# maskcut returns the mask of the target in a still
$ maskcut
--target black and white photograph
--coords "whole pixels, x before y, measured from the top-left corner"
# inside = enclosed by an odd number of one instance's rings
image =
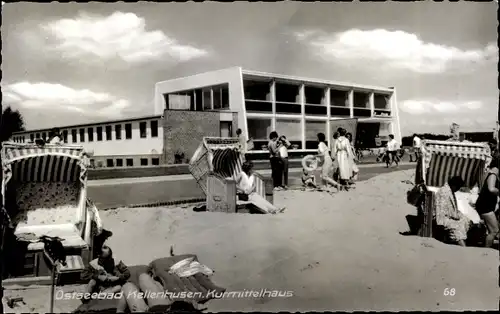
[[[42,3],[2,1],[1,43],[0,172],[0,285],[1,313],[271,312],[358,311],[498,311],[499,301],[500,180],[497,2],[388,1],[384,2],[135,2]]]

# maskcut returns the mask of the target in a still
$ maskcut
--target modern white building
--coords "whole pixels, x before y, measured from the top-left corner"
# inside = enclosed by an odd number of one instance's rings
[[[401,135],[395,87],[380,87],[283,75],[245,70],[239,67],[234,67],[156,83],[155,89],[155,113],[167,115],[171,112],[179,111],[202,112],[216,112],[219,116],[220,135],[227,136],[234,133],[237,124],[247,138],[253,138],[255,149],[249,153],[262,154],[270,132],[274,130],[287,136],[299,153],[317,149],[317,133],[324,133],[330,140],[341,119],[358,118],[357,138],[365,147],[374,147],[377,133],[385,141],[390,133],[400,142]],[[237,117],[233,123],[233,116],[226,113],[234,113]]]
[[[58,127],[62,135],[64,143],[79,145],[83,146],[91,155],[91,162],[96,168],[107,167],[123,167],[154,166],[162,163],[163,145],[163,128],[161,115],[121,120],[109,121],[87,124]],[[51,129],[39,129],[15,133],[12,137],[12,141],[22,143],[31,141],[32,142],[36,139],[48,139]]]

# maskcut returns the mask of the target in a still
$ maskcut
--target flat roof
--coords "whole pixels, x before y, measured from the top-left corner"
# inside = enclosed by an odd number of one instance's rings
[[[248,76],[258,77],[265,78],[272,78],[280,80],[289,81],[318,84],[319,85],[328,85],[337,87],[345,89],[350,88],[354,88],[360,90],[373,91],[377,91],[386,93],[390,93],[394,92],[395,88],[393,87],[381,87],[369,85],[360,84],[327,80],[318,79],[305,77],[300,77],[288,75],[279,74],[263,72],[242,69],[242,74]]]
[[[57,128],[61,130],[66,129],[71,129],[99,125],[113,124],[120,123],[133,122],[143,120],[153,119],[162,117],[162,115],[151,115],[149,116],[135,117],[123,119],[111,120],[96,122],[81,124],[73,125],[59,126],[55,126],[50,128],[36,129],[27,130],[13,133],[13,135],[19,135],[23,134],[36,132],[49,131],[53,129],[53,128]]]

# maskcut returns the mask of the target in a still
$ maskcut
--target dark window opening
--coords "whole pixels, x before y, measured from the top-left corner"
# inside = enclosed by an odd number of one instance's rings
[[[112,127],[110,126],[106,126],[105,128],[106,136],[106,140],[108,141],[112,140]]]
[[[85,142],[85,129],[81,128],[82,129],[79,129],[80,142]]]
[[[271,83],[268,81],[264,81],[252,80],[244,79],[243,83],[244,87],[244,96],[246,100],[271,101]]]
[[[305,86],[304,90],[305,98],[305,103],[308,104],[324,105],[325,89],[323,88],[309,86]]]
[[[36,139],[39,139],[40,137],[40,133],[36,133]]]
[[[314,115],[327,116],[327,107],[322,105],[305,105],[305,109],[304,107],[305,113],[307,115]]]
[[[125,124],[125,135],[126,139],[132,139],[132,125],[130,124]]]
[[[275,90],[276,100],[277,102],[296,103],[300,103],[300,86],[296,85],[289,84],[283,83],[278,83],[278,81],[275,85]]]
[[[127,158],[126,161],[126,166],[129,167],[133,167],[133,159],[129,158]]]
[[[43,140],[47,140],[46,134],[44,131],[42,134],[42,138]]]
[[[72,143],[76,143],[77,141],[77,131],[78,130],[75,129],[71,130],[72,139]]]
[[[159,158],[152,158],[152,165],[156,166],[159,165]]]
[[[349,107],[349,103],[348,94],[350,94],[346,91],[337,90],[333,89],[330,89],[330,105],[336,107]]]
[[[353,95],[353,107],[358,108],[365,108],[369,109],[370,108],[369,103],[369,94],[364,92],[354,92]]]
[[[66,130],[65,129],[62,133],[63,138],[63,142],[66,143],[68,143],[68,131]]]
[[[93,142],[94,138],[93,128],[88,128],[88,140],[89,142]]]
[[[229,88],[227,83],[226,85],[221,88],[221,108],[224,109],[229,109],[230,105],[229,104]]]
[[[330,108],[331,112],[330,113],[331,117],[350,117],[350,108],[342,108],[332,107]]]
[[[354,108],[354,117],[371,117],[371,111],[370,109],[366,109],[360,108],[361,109]]]
[[[103,128],[101,127],[97,127],[96,129],[97,137],[97,141],[101,141],[103,140],[103,136],[102,131],[103,133]]]
[[[147,166],[148,164],[148,159],[146,158],[141,158],[140,161],[140,165],[143,166]]]
[[[117,140],[121,140],[122,136],[122,126],[120,125],[115,125],[115,139]]]
[[[385,109],[389,110],[390,106],[389,107],[390,101],[390,95],[376,94],[374,94],[374,108],[377,109]]]
[[[270,102],[263,102],[247,100],[245,101],[246,111],[249,112],[257,112],[272,113],[272,103]]]
[[[116,166],[119,167],[123,167],[123,159],[116,159]]]
[[[146,138],[147,136],[147,123],[145,122],[140,122],[139,124],[140,134],[140,138]]]
[[[156,120],[150,122],[151,132],[151,137],[158,137],[158,121]]]
[[[301,114],[302,112],[302,106],[299,104],[288,103],[284,103],[276,102],[276,113],[285,114]]]
[[[107,159],[106,162],[106,166],[109,167],[114,167],[114,163],[113,159]]]
[[[34,142],[35,137],[34,134],[30,134],[30,138],[31,142]]]

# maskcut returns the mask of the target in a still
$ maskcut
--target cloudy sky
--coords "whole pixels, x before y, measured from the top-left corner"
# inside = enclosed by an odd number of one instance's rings
[[[451,122],[456,122],[465,130],[490,130],[494,127],[498,110],[497,67],[497,3],[434,3],[429,1],[418,3],[216,3],[58,4],[13,3],[4,5],[2,14],[3,68],[2,90],[3,103],[21,111],[29,129],[153,114],[154,82],[232,66],[240,66],[253,70],[390,87],[396,86],[403,135],[412,132],[447,132]]]

